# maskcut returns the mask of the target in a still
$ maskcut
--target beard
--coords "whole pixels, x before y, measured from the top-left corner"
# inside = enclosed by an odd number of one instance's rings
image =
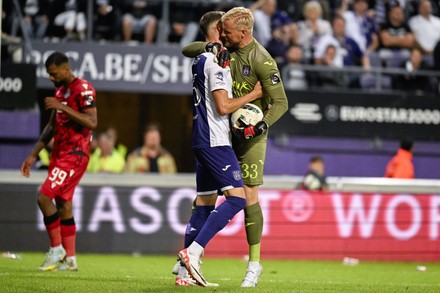
[[[53,81],[54,86],[57,88],[64,85],[65,84],[64,81]]]
[[[238,48],[239,43],[238,42],[234,43],[228,40],[224,39],[222,39],[222,41],[224,45],[229,51],[233,51],[233,50]]]

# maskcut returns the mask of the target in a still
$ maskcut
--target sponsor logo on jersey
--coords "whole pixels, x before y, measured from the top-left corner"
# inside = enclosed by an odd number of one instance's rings
[[[221,169],[224,171],[225,171],[232,165],[227,165],[223,168]]]
[[[243,65],[242,71],[242,75],[245,76],[249,76],[250,74],[251,69],[249,65]]]
[[[88,89],[88,84],[87,83],[83,83],[82,86],[86,89]]]
[[[273,65],[273,62],[272,62],[267,61],[262,64],[266,65],[270,65],[269,66]]]
[[[276,74],[272,74],[270,77],[271,81],[272,84],[276,84],[280,82],[281,82],[281,80],[278,73],[274,73]]]
[[[84,96],[93,95],[93,91],[91,90],[87,90],[82,92],[81,91],[81,96]]]

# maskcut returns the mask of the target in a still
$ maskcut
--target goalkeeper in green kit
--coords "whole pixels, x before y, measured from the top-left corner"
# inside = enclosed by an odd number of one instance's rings
[[[264,47],[255,40],[252,35],[254,20],[251,10],[243,7],[236,7],[223,14],[221,21],[222,25],[221,36],[223,44],[230,52],[221,49],[222,45],[217,43],[195,42],[183,48],[183,54],[188,57],[194,57],[205,51],[211,51],[217,54],[219,65],[229,64],[233,80],[233,97],[241,97],[251,92],[257,82],[261,82],[265,96],[253,102],[265,113],[264,118],[254,126],[250,125],[242,129],[234,129],[233,148],[239,161],[245,186],[246,201],[245,216],[245,226],[249,250],[249,262],[245,277],[242,282],[241,287],[255,287],[262,273],[263,269],[260,263],[260,247],[263,225],[263,214],[259,203],[258,194],[259,186],[263,184],[263,175],[267,141],[268,128],[276,122],[288,109],[287,99],[277,64]]]

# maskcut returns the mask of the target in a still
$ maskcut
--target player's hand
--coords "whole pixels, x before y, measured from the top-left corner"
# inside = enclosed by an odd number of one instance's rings
[[[255,99],[258,99],[262,97],[263,95],[263,89],[261,84],[259,80],[255,85],[253,91],[253,92],[255,95]]]
[[[222,47],[222,44],[215,42],[209,42],[205,47],[205,52],[210,52],[215,54],[216,56],[218,52],[219,52]]]
[[[267,132],[268,127],[266,123],[264,121],[260,121],[255,124],[255,125],[256,126],[252,125],[247,126],[242,129],[238,129],[234,127],[232,129],[234,134],[238,137],[246,140],[251,139],[264,133]]]
[[[214,60],[220,67],[225,68],[230,65],[230,52],[219,43],[214,42],[214,43],[209,42],[205,47],[205,51],[213,53],[215,56],[215,60]]]
[[[45,101],[45,107],[48,111],[48,109],[62,110],[63,105],[62,105],[60,101],[53,97],[46,97],[44,103]]]
[[[22,176],[26,177],[30,177],[30,171],[31,167],[35,161],[37,159],[33,156],[28,156],[25,161],[22,163],[21,168],[21,172]]]
[[[216,55],[216,60],[219,66],[223,68],[230,66],[230,52],[224,47],[222,47],[218,53]]]

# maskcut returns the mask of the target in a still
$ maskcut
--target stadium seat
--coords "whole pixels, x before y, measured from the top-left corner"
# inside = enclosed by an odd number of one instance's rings
[[[382,75],[378,76],[373,74],[365,74],[360,77],[360,84],[362,89],[375,90],[375,89],[386,90],[390,90],[392,86],[392,82],[391,77],[386,75]],[[377,79],[379,79],[379,88],[377,88]]]
[[[397,68],[401,67],[404,62],[408,60],[408,57],[400,54],[397,52],[396,52],[389,58],[385,59],[385,66],[388,68]]]
[[[376,52],[372,52],[368,54],[368,57],[370,62],[370,66],[373,67],[377,68],[378,67],[382,67],[382,63],[380,58],[378,54]]]

